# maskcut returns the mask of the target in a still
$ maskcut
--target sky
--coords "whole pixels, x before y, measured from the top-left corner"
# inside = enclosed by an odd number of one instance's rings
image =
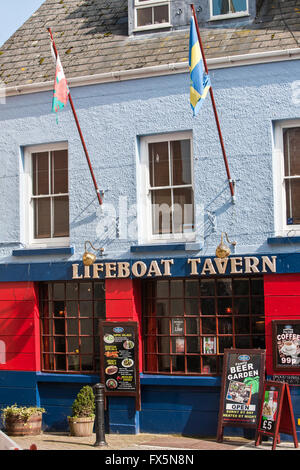
[[[45,0],[0,0],[1,9],[0,22],[0,46],[35,12]]]

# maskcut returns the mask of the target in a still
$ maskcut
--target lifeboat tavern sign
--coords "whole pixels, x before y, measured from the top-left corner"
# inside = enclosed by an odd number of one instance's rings
[[[246,256],[242,257],[232,257],[223,259],[217,258],[189,258],[161,259],[155,260],[151,259],[141,260],[97,262],[89,266],[84,266],[81,264],[72,264],[72,279],[134,278],[178,277],[201,276],[243,274],[276,273],[276,260],[277,256]]]

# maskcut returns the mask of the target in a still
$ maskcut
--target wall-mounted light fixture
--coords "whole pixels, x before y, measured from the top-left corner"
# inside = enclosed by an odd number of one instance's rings
[[[93,264],[96,260],[96,255],[90,252],[88,252],[86,247],[88,242],[94,251],[100,251],[102,256],[104,249],[105,248],[95,248],[90,241],[85,241],[85,251],[82,258],[83,262],[83,263],[85,266],[89,266]]]
[[[228,257],[231,253],[231,251],[227,245],[223,242],[223,235],[225,234],[227,242],[235,247],[236,243],[235,241],[231,242],[229,241],[228,236],[226,232],[222,232],[221,235],[221,241],[217,248],[216,249],[216,256],[219,258],[224,258]]]

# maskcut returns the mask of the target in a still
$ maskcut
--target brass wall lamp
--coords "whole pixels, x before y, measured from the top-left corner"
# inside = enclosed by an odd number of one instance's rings
[[[235,241],[231,242],[229,241],[228,236],[226,232],[222,232],[221,235],[221,241],[217,248],[216,249],[216,256],[219,258],[224,258],[228,257],[231,253],[231,251],[227,245],[223,242],[223,235],[225,234],[227,242],[230,244],[234,246],[236,246],[236,242]]]
[[[96,260],[96,255],[88,251],[87,250],[87,242],[91,246],[94,251],[100,251],[102,256],[104,249],[105,248],[95,248],[90,241],[85,241],[85,251],[82,258],[83,262],[83,263],[85,266],[89,266],[93,264]]]

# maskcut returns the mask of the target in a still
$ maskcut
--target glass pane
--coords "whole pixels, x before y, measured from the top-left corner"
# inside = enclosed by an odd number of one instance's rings
[[[146,359],[145,357],[146,363],[146,370],[150,372],[157,372],[158,370],[158,358],[154,355],[146,355]]]
[[[79,353],[79,338],[77,337],[68,337],[67,340],[67,350],[70,354],[70,352],[75,353]]]
[[[230,279],[224,279],[220,280],[217,280],[217,295],[220,296],[231,296],[232,294],[232,280]]]
[[[91,300],[93,296],[93,288],[92,283],[88,282],[89,283],[80,283],[80,290],[79,295],[81,300]]]
[[[173,190],[173,196],[174,200],[173,211],[174,229],[174,233],[184,233],[193,231],[194,227],[194,220],[193,197],[193,192],[192,188],[178,188]]]
[[[160,319],[157,319],[157,334],[168,334],[170,333],[169,326],[169,319],[162,318],[158,318]]]
[[[286,188],[286,200],[287,222],[288,225],[300,224],[300,178],[293,180],[286,180],[285,184]]]
[[[172,174],[173,178],[172,185],[186,185],[191,184],[191,159],[190,144],[190,140],[183,140],[179,141],[174,141],[170,143],[171,154],[172,162]]]
[[[70,335],[78,335],[78,320],[72,319],[74,320],[67,320],[67,334]]]
[[[249,302],[248,298],[235,298],[234,301],[234,314],[243,315],[249,315]]]
[[[68,370],[73,371],[79,371],[80,369],[80,360],[78,355],[69,355],[68,358]]]
[[[93,315],[93,302],[86,301],[82,301],[78,303],[80,304],[79,305],[80,317],[92,317]]]
[[[65,305],[64,301],[54,301],[53,304],[53,315],[56,317],[64,317],[65,313]]]
[[[235,347],[238,348],[250,348],[251,346],[251,338],[248,334],[247,336],[236,336],[235,339]]]
[[[212,280],[201,280],[200,287],[201,296],[214,296],[215,294],[215,282]]]
[[[65,283],[54,283],[53,286],[53,300],[63,300],[65,295],[64,284]]]
[[[198,334],[199,332],[199,318],[186,318],[186,334]]]
[[[226,299],[220,298],[222,299],[218,299],[218,315],[228,315],[232,314],[232,299],[230,298]]]
[[[230,9],[234,14],[234,12],[247,11],[247,0],[230,0]]]
[[[157,297],[169,297],[169,282],[167,281],[157,281]]]
[[[263,316],[259,316],[261,317],[253,317],[251,320],[252,333],[264,333],[265,329],[265,320]]]
[[[200,357],[194,356],[187,356],[187,372],[194,373],[200,373]]]
[[[213,0],[213,15],[229,14],[229,0]]]
[[[180,372],[185,372],[185,359],[182,355],[181,357],[175,356],[177,357],[172,357],[172,371],[173,373]]]
[[[235,333],[238,334],[250,334],[250,330],[249,317],[241,317],[239,318],[235,318]]]
[[[185,341],[183,337],[172,337],[172,353],[180,354],[181,353],[183,354],[185,351]]]
[[[149,168],[150,186],[155,187],[170,186],[169,175],[169,167],[168,146],[168,142],[159,142],[155,143],[149,144]]]
[[[49,194],[49,169],[48,152],[41,153],[36,153],[32,154],[32,162],[33,172],[32,176],[33,188],[33,195],[42,195]]]
[[[158,356],[158,371],[163,372],[170,372],[170,357],[168,356]]]
[[[80,343],[80,350],[81,354],[92,354],[93,352],[93,337],[81,337]]]
[[[54,217],[54,232],[53,237],[69,237],[69,199],[67,195],[62,197],[56,197],[53,199]]]
[[[249,293],[249,280],[247,279],[233,279],[233,291],[234,295],[248,295]]]
[[[265,349],[265,335],[254,335],[252,338],[252,347],[254,348],[258,348]]]
[[[192,337],[192,336],[190,337],[186,337],[186,345],[187,353],[200,353],[200,338],[195,336],[196,337]]]
[[[218,330],[219,334],[232,334],[232,319],[223,318],[219,318],[218,321]]]
[[[183,300],[182,300],[176,299],[178,300],[171,300],[170,303],[170,315],[173,316],[183,316],[184,314],[184,304]]]
[[[53,181],[52,194],[68,193],[68,154],[67,150],[56,151],[52,152],[52,175]]]
[[[216,319],[214,318],[202,318],[202,334],[209,334],[216,333]]]
[[[284,129],[283,133],[284,139],[284,158],[285,176],[291,176],[300,175],[300,127],[298,128]]]
[[[214,357],[208,356],[203,356],[203,364],[202,373],[206,373],[208,374],[212,373],[216,373],[217,369],[217,358],[213,356]]]
[[[150,7],[148,8],[138,9],[137,12],[137,27],[150,25],[152,24],[152,8]]]
[[[198,300],[194,300],[186,299],[185,302],[185,314],[188,315],[198,315],[199,313],[199,305]]]
[[[33,203],[34,205],[34,238],[51,238],[51,202],[49,198],[40,198],[38,199],[34,199]]]
[[[252,314],[258,315],[261,314],[263,315],[264,313],[264,298],[262,297],[253,297],[251,301],[252,307]]]
[[[67,301],[66,304],[66,316],[69,317],[73,317],[77,318],[78,316],[78,302],[74,301]]]
[[[64,352],[66,351],[65,338],[63,337],[56,337],[55,336],[54,341],[55,352]]]
[[[168,23],[169,21],[169,17],[168,10],[169,10],[167,5],[160,6],[154,7],[154,24],[164,23]]]
[[[93,356],[89,355],[87,356],[81,356],[81,367],[83,371],[86,371],[93,370]]]
[[[56,354],[58,355],[55,355],[55,358],[56,370],[66,370],[66,359],[65,355],[61,354],[63,355]]]
[[[251,284],[252,294],[255,295],[263,295],[264,293],[264,288],[263,279],[259,279],[261,278],[257,279],[251,279]]]
[[[157,316],[168,316],[169,314],[169,301],[167,300],[158,300],[156,304],[156,312]]]
[[[225,337],[219,336],[218,340],[219,344],[219,353],[224,353],[224,349],[230,348],[233,347],[233,338],[231,337]]]
[[[94,295],[95,299],[105,299],[105,286],[103,282],[95,282],[94,285]]]
[[[172,318],[171,321],[171,334],[174,335],[184,335],[184,319],[182,318]]]
[[[183,297],[183,281],[181,280],[173,280],[171,281],[170,282],[170,294],[172,298]]]
[[[93,334],[93,319],[89,320],[84,319],[80,321],[80,334],[83,335],[88,335],[92,336]]]
[[[66,283],[66,298],[69,300],[74,300],[78,298],[78,283],[70,282],[72,283]]]
[[[199,293],[199,283],[198,281],[194,281],[186,280],[185,283],[185,296],[188,297],[198,297]]]
[[[94,304],[94,316],[98,318],[105,319],[105,303],[104,301],[100,302],[96,301]]]
[[[65,333],[65,320],[63,319],[55,319],[54,322],[54,334],[59,335],[64,335]]]
[[[172,211],[171,194],[171,190],[166,189],[162,190],[152,191],[151,195],[152,197],[152,214],[153,234],[163,234],[172,233]]]
[[[215,299],[201,299],[201,311],[202,315],[215,315]]]

